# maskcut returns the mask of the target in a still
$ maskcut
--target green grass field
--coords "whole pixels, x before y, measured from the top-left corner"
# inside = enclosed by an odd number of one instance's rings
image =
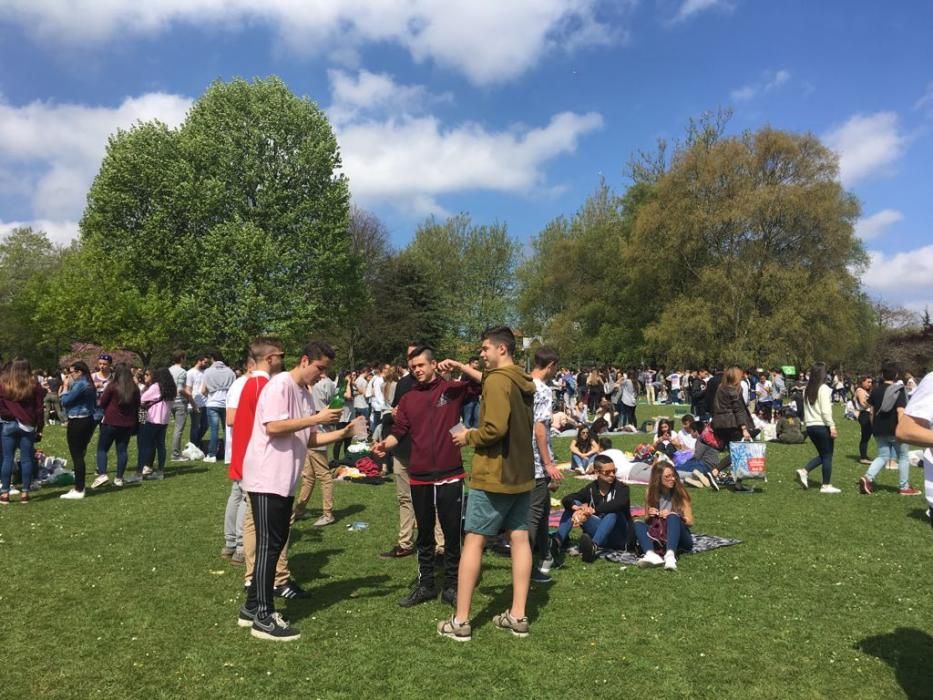
[[[737,537],[744,544],[681,558],[679,571],[648,570],[569,558],[550,586],[533,585],[529,607],[532,635],[520,640],[493,628],[490,619],[510,601],[508,560],[489,554],[473,605],[473,641],[462,645],[437,636],[434,625],[451,611],[439,601],[403,610],[397,604],[415,578],[415,558],[387,562],[376,555],[394,545],[398,522],[394,486],[335,484],[337,524],[318,531],[302,520],[292,535],[291,569],[312,597],[284,605],[286,616],[303,632],[301,641],[278,645],[253,639],[234,621],[242,595],[242,571],[220,559],[223,514],[229,486],[223,465],[171,466],[165,481],[89,493],[84,501],[60,501],[61,488],[42,488],[27,507],[14,503],[0,510],[0,604],[3,610],[0,698],[173,698],[564,697],[933,698],[933,536],[922,498],[897,495],[896,472],[882,471],[876,496],[859,496],[853,483],[865,468],[857,463],[857,424],[846,421],[840,427],[833,482],[845,491],[837,497],[799,489],[792,472],[810,458],[812,446],[769,446],[769,480],[755,496],[693,490],[698,532]],[[47,453],[67,457],[63,427],[50,426],[42,444]],[[345,526],[360,519],[370,526],[352,533]],[[636,438],[616,439],[616,447],[631,448]],[[569,479],[560,493],[579,488],[582,482]],[[559,457],[568,458],[567,440],[558,441]],[[913,469],[912,485],[922,485],[921,471]],[[642,503],[643,489],[635,487],[632,502]]]

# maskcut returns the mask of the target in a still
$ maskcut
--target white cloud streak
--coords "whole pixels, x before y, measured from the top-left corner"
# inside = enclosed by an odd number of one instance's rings
[[[861,240],[866,241],[875,239],[879,237],[891,226],[903,220],[903,216],[902,212],[892,209],[884,209],[870,216],[859,219],[855,226],[855,233]]]
[[[903,155],[907,139],[901,133],[897,114],[890,112],[881,112],[868,115],[857,114],[825,135],[824,140],[840,157],[840,179],[847,188],[857,182],[876,174],[890,174],[896,161]]]
[[[730,94],[733,100],[738,101],[748,101],[761,94],[766,94],[779,88],[789,82],[791,75],[789,71],[784,68],[775,72],[767,72],[762,80],[733,90]]]
[[[597,16],[600,9],[606,13],[625,14],[631,2],[618,5],[601,0],[477,0],[451,3],[447,0],[338,0],[263,0],[135,0],[0,0],[0,13],[7,21],[16,22],[43,41],[95,46],[119,37],[150,36],[167,31],[173,23],[238,31],[255,23],[272,27],[289,49],[300,54],[336,54],[353,57],[360,46],[373,43],[393,43],[405,49],[416,62],[432,61],[465,74],[476,85],[505,82],[528,71],[549,51],[607,44],[625,35],[623,31]]]
[[[863,277],[863,282],[869,289],[885,293],[903,295],[909,293],[912,297],[933,296],[933,245],[928,245],[917,249],[888,255],[878,251],[869,251],[870,265]]]
[[[36,231],[44,231],[51,242],[64,246],[78,236],[78,221],[55,221],[38,219],[31,221],[14,221],[8,222],[0,221],[0,238],[4,237],[17,228],[29,227]]]
[[[731,9],[731,4],[723,0],[683,0],[674,18],[674,21],[684,21],[702,12],[717,8],[722,8]]]

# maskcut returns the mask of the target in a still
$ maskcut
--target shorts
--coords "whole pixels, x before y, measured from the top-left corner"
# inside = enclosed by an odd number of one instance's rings
[[[531,496],[531,491],[515,494],[494,493],[476,489],[471,489],[468,494],[465,523],[465,532],[489,536],[497,536],[501,531],[520,530],[528,530]]]

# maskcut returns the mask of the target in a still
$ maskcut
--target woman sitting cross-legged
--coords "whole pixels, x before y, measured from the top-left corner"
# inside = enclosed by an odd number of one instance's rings
[[[665,570],[676,570],[676,552],[693,550],[693,538],[689,529],[694,523],[691,498],[681,482],[673,465],[659,460],[653,467],[647,491],[645,508],[646,520],[634,522],[634,529],[637,540],[644,555],[637,563],[641,568],[664,565]],[[664,552],[663,558],[655,551],[656,547]]]
[[[552,554],[557,561],[572,528],[577,525],[583,530],[579,546],[582,559],[587,562],[595,561],[598,548],[603,547],[620,549],[625,548],[629,531],[630,511],[629,487],[616,479],[616,465],[611,456],[599,453],[594,460],[597,479],[579,491],[564,497],[562,503],[564,509],[558,529],[551,542]]]
[[[593,437],[589,428],[585,426],[581,426],[574,441],[570,445],[572,469],[580,473],[586,473],[599,451],[599,446],[595,438]]]
[[[700,435],[706,426],[704,422],[697,420],[690,425],[691,435],[695,441],[693,457],[677,467],[685,483],[697,488],[710,487],[719,492],[719,482],[718,484],[720,458],[719,451],[699,439]]]

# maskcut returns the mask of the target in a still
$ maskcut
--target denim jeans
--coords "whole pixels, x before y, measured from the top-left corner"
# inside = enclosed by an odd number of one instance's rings
[[[200,449],[203,449],[201,444],[204,436],[208,428],[208,419],[205,407],[193,407],[190,417],[190,431],[189,436],[192,443]]]
[[[866,476],[873,481],[889,460],[897,459],[899,472],[899,489],[909,488],[909,445],[898,441],[893,437],[880,437],[876,436],[875,441],[878,448],[878,454],[869,467]]]
[[[581,525],[581,529],[592,538],[593,543],[598,547],[605,547],[615,549],[625,549],[627,537],[627,524],[625,519],[620,517],[615,513],[609,513],[601,516],[597,515],[592,515]],[[572,510],[565,510],[562,515],[557,533],[561,544],[566,540],[572,528]],[[574,505],[582,505],[575,500]]]
[[[696,458],[692,458],[677,467],[677,471],[681,473],[682,476],[688,476],[692,474],[693,470],[697,470],[704,474],[710,474],[713,468],[706,463]]]
[[[573,453],[571,456],[572,468],[575,469],[580,468],[585,470],[593,463],[595,456],[586,457],[582,457]]]
[[[225,407],[206,407],[206,410],[210,431],[209,443],[207,452],[207,456],[218,457],[218,451],[221,432],[225,423]]]
[[[99,475],[106,474],[108,453],[111,446],[115,444],[117,457],[117,478],[123,478],[128,460],[128,446],[132,433],[132,429],[127,427],[116,427],[101,423],[99,434],[96,459],[97,463],[97,471]]]
[[[817,456],[812,459],[805,467],[806,471],[810,472],[818,466],[822,465],[822,484],[827,485],[831,484],[832,469],[834,446],[834,439],[831,437],[829,428],[825,426],[809,426],[806,430],[808,436],[817,450]]]
[[[166,459],[166,448],[165,441],[167,429],[167,425],[152,423],[147,423],[140,425],[137,440],[138,457],[137,472],[142,472],[143,466],[156,467],[155,459],[158,455],[158,470],[164,470]]]
[[[462,410],[462,420],[467,429],[477,428],[479,423],[479,401],[471,401],[464,404]]]
[[[667,515],[667,535],[666,550],[690,552],[693,548],[693,538],[688,528],[683,522],[681,517],[674,513]],[[653,542],[648,536],[648,525],[643,521],[635,521],[634,528],[636,537],[643,553],[654,551]]]
[[[2,469],[0,469],[0,492],[7,493],[10,489],[15,452],[18,448],[20,454],[20,464],[22,487],[22,491],[26,493],[30,490],[34,465],[35,431],[22,430],[16,421],[4,421],[2,425],[2,438],[1,438],[3,454],[2,459]]]

